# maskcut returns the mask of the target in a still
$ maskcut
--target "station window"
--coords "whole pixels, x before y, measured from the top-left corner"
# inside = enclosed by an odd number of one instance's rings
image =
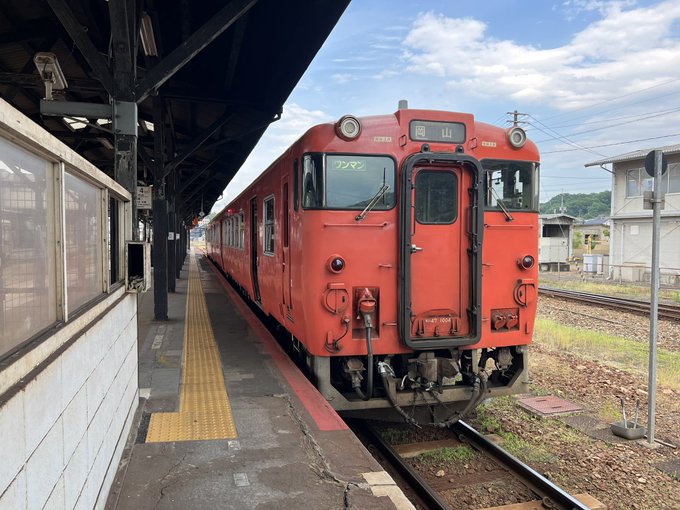
[[[263,220],[264,224],[264,237],[263,252],[270,255],[274,255],[275,229],[275,219],[274,196],[272,195],[264,199],[264,216]]]
[[[415,216],[417,221],[422,224],[450,224],[456,220],[458,209],[458,180],[455,173],[448,171],[437,171],[425,170],[417,173],[415,184]]]
[[[54,248],[55,244],[55,205],[53,189],[53,165],[0,137],[0,359],[29,338],[57,320],[56,292],[54,283],[56,273]]]
[[[101,192],[99,188],[67,172],[64,179],[65,229],[65,237],[67,276],[67,281],[66,285],[69,307],[73,311],[104,292],[103,286],[102,269],[103,258],[101,241],[102,237],[102,223],[100,201]]]
[[[488,160],[482,160],[482,165],[485,171],[484,187],[485,195],[485,210],[493,210],[530,211],[534,212],[538,210],[538,164],[527,162]]]

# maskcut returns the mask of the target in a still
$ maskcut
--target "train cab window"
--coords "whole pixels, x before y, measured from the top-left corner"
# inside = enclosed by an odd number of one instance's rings
[[[371,210],[388,210],[394,208],[396,197],[396,165],[392,158],[385,156],[372,156],[352,154],[345,155],[337,154],[312,154],[305,156],[303,167],[303,208],[308,209],[330,209],[361,210],[374,200],[377,199]]]
[[[275,227],[274,214],[275,210],[274,205],[274,198],[273,195],[264,199],[264,215],[263,219],[264,227],[264,234],[263,253],[273,255],[274,253],[275,231]]]
[[[485,210],[538,211],[538,165],[534,163],[510,161],[483,160],[482,165],[485,171]]]
[[[417,173],[415,183],[415,216],[417,221],[422,224],[451,224],[456,220],[458,209],[458,179],[454,172],[423,170]]]

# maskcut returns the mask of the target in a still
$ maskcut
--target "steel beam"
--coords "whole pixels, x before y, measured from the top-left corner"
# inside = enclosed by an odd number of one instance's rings
[[[212,124],[189,143],[189,144],[182,153],[169,163],[166,166],[166,174],[178,167],[185,159],[189,157],[197,150],[226,123],[233,116],[233,112],[227,112],[220,117]]]
[[[165,184],[163,159],[164,153],[164,140],[163,103],[162,99],[156,95],[153,99],[154,141],[154,165],[151,167],[154,179],[153,194],[153,260],[154,316],[155,320],[168,320],[167,272],[167,242],[168,228],[167,205],[165,193]]]
[[[110,95],[114,95],[114,80],[105,58],[97,49],[87,34],[85,30],[75,16],[65,0],[46,0],[76,45],[91,67],[94,73]]]
[[[160,87],[196,55],[200,52],[242,16],[251,9],[258,0],[234,0],[229,3],[166,57],[149,71],[145,77],[137,86],[135,90],[138,103],[142,102],[153,90]],[[47,0],[54,3],[59,0]]]
[[[40,111],[42,115],[49,116],[70,117],[68,116],[83,117],[90,119],[100,118],[113,119],[113,110],[111,104],[92,103],[82,102],[64,101],[44,100],[40,100]]]

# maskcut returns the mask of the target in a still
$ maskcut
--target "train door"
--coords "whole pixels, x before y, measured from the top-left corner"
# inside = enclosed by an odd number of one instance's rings
[[[256,302],[260,303],[261,299],[258,276],[258,252],[259,248],[258,243],[258,216],[257,197],[251,199],[251,212],[250,216],[251,230],[251,237],[250,241],[251,249],[251,269],[253,286],[254,298]]]
[[[289,191],[287,176],[282,179],[282,235],[282,287],[283,311],[286,315],[290,315],[291,303],[291,280],[290,269],[291,269],[289,244],[290,222]]]
[[[404,170],[405,191],[402,195],[402,248],[400,269],[402,273],[401,318],[400,331],[405,342],[413,348],[432,348],[471,344],[478,341],[481,324],[480,304],[481,270],[481,211],[479,207],[479,166],[456,160],[447,155],[439,156],[442,161],[431,155],[427,158],[414,157]]]

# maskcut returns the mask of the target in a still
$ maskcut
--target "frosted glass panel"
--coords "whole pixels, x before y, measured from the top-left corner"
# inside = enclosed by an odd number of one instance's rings
[[[101,229],[101,210],[99,202],[100,190],[94,186],[66,172],[64,181],[65,187],[64,203],[65,207],[65,235],[67,278],[67,295],[69,314],[92,299],[103,293]]]
[[[54,196],[52,182],[52,164],[22,149],[11,142],[0,138],[0,357],[56,321],[55,261],[54,214]]]

